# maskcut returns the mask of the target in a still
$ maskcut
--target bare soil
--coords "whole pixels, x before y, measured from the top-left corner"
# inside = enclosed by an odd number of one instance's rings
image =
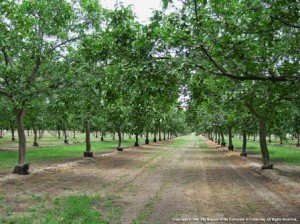
[[[123,210],[121,219],[122,223],[227,223],[226,219],[232,223],[262,223],[257,219],[264,218],[296,218],[299,224],[300,216],[300,187],[297,177],[300,167],[283,165],[273,171],[259,171],[260,162],[258,158],[241,158],[238,152],[231,152],[199,137],[191,136],[183,147],[176,147],[172,141],[152,144],[126,150],[122,152],[116,152],[57,165],[45,167],[31,168],[31,176],[17,176],[10,173],[0,178],[0,193],[6,194],[6,203],[15,206],[15,215],[24,214],[29,205],[26,198],[35,195],[51,195],[52,197],[75,194],[98,194],[102,196],[113,195],[117,197]],[[199,143],[205,141],[207,145],[199,147]],[[282,223],[284,221],[270,222],[266,221],[263,223]],[[229,220],[234,218],[243,218],[244,220]],[[6,213],[0,209],[0,216]],[[288,176],[282,171],[286,168]],[[291,221],[286,223],[297,223]]]

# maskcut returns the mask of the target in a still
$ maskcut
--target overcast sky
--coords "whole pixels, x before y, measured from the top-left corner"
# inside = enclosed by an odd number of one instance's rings
[[[161,0],[121,0],[118,2],[123,2],[125,6],[132,5],[133,5],[133,9],[138,18],[139,21],[144,23],[148,23],[150,17],[151,17],[153,8],[154,9],[160,10],[162,9],[162,5]],[[116,2],[116,0],[100,0],[101,5],[106,8],[113,9]]]

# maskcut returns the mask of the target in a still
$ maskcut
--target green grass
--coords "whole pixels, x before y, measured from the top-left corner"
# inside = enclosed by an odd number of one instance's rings
[[[53,140],[52,143],[55,144],[61,144],[59,145],[44,147],[32,148],[28,148],[27,153],[27,162],[31,164],[37,163],[48,162],[58,162],[62,160],[68,159],[81,158],[85,149],[85,144],[83,138],[76,139],[77,142],[80,141],[80,143],[72,144],[66,144],[61,143],[62,139],[52,139],[53,136],[47,136],[47,138],[40,140],[42,144],[49,143],[49,138]],[[0,170],[11,169],[17,164],[18,158],[18,153],[15,149],[11,151],[0,151]],[[92,150],[94,154],[100,154],[98,153],[108,152],[116,149],[117,145],[117,140],[113,140],[110,138],[105,138],[105,142],[100,142],[100,139],[93,138],[92,146]],[[124,147],[130,147],[134,145],[134,138],[128,139],[128,138],[123,140],[122,145]],[[8,139],[0,139],[0,147],[4,147]],[[139,138],[141,143],[144,141],[144,138]]]
[[[11,215],[9,214],[5,217],[0,218],[0,223],[7,224],[5,223],[28,224],[34,223],[47,224],[71,224],[75,223],[86,224],[101,224],[120,223],[121,211],[120,207],[118,206],[116,198],[112,197],[105,197],[82,195],[73,195],[71,196],[61,197],[53,199],[49,202],[47,200],[48,206],[36,206],[33,208],[28,209],[27,214],[19,216]]]
[[[300,165],[300,148],[292,147],[292,146],[296,145],[291,141],[290,145],[286,145],[284,141],[284,145],[280,145],[278,140],[274,141],[272,139],[273,143],[269,143],[268,146],[269,151],[271,160],[283,162],[293,164]],[[250,140],[247,143],[247,150],[249,153],[260,154],[261,154],[260,146],[258,140],[254,141]],[[242,140],[240,139],[235,138],[233,139],[233,143],[234,145],[236,150],[241,150],[242,146]]]

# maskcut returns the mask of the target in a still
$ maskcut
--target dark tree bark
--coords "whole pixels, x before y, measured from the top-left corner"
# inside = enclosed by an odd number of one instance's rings
[[[86,137],[85,141],[86,145],[86,151],[84,153],[84,157],[93,157],[93,153],[91,152],[91,148],[90,133],[90,125],[88,120],[87,119],[84,123],[85,133],[85,137]]]
[[[168,132],[167,138],[169,141],[170,137],[170,133]]]
[[[101,141],[104,141],[104,132],[102,132],[101,135]]]
[[[157,142],[156,136],[157,134],[155,130],[154,135],[154,137],[153,142]]]
[[[58,138],[61,138],[60,126],[58,124],[57,127]]]
[[[12,137],[12,141],[15,141],[15,130],[12,124],[11,126],[11,131]]]
[[[29,164],[26,164],[26,152],[27,148],[26,143],[26,136],[24,126],[24,121],[25,109],[23,108],[19,109],[18,109],[16,113],[16,118],[19,141],[19,151],[18,166],[16,166],[13,172],[14,173],[25,175],[28,174]]]
[[[161,134],[161,130],[159,130],[159,141],[162,141]]]
[[[139,146],[138,139],[139,138],[138,133],[135,133],[135,136],[136,140],[134,146],[137,147]]]
[[[38,136],[37,135],[37,130],[35,125],[33,122],[33,129],[34,137],[34,141],[33,146],[38,147],[39,146],[37,140]]]
[[[243,156],[247,156],[246,148],[247,146],[247,133],[245,129],[244,128],[242,135],[243,144],[242,147],[242,151],[240,155]]]
[[[166,140],[166,132],[164,130],[163,136],[163,140]]]
[[[77,131],[73,130],[73,136],[74,140],[76,137],[76,132]]]
[[[65,123],[63,127],[64,139],[64,143],[67,144],[69,143],[67,137],[67,133]]]
[[[122,151],[124,149],[121,147],[122,141],[122,135],[121,130],[118,130],[117,135],[118,133],[118,145],[117,149],[118,151]]]
[[[228,144],[228,150],[229,150],[233,151],[234,149],[233,143],[232,140],[232,127],[229,127],[228,133],[228,137],[229,143],[228,142],[229,146]]]
[[[0,138],[3,138],[3,129],[1,127],[0,132]]]
[[[296,147],[300,147],[300,134],[298,132],[297,138],[297,142]]]
[[[280,144],[283,144],[283,139],[282,135],[279,135],[280,140]]]
[[[145,144],[149,144],[149,132],[147,130],[146,135]]]
[[[256,141],[256,134],[253,134],[253,141]]]
[[[259,123],[259,131],[260,145],[263,158],[263,164],[262,169],[273,169],[273,164],[270,163],[269,151],[268,150],[266,138],[266,123],[265,118],[261,117],[260,116]]]
[[[269,136],[269,138],[268,142],[271,143],[272,142],[271,138],[271,134],[269,134],[268,138]]]
[[[224,134],[222,131],[221,136],[221,146],[227,147],[226,146],[225,137],[224,138]]]

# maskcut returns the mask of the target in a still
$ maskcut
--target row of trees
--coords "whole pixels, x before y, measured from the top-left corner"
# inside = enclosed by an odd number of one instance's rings
[[[118,4],[114,10],[103,9],[97,0],[55,0],[51,1],[43,0],[38,1],[24,0],[18,3],[7,0],[0,2],[0,41],[1,56],[0,61],[0,98],[5,111],[9,104],[15,116],[19,139],[19,163],[16,169],[22,169],[26,163],[26,138],[24,130],[24,116],[32,116],[35,124],[39,119],[44,104],[54,121],[66,130],[66,125],[77,120],[88,130],[100,121],[111,126],[118,133],[124,131],[129,124],[132,133],[155,132],[173,127],[177,117],[183,117],[178,100],[179,96],[186,95],[187,118],[196,130],[223,133],[235,129],[241,124],[249,132],[250,123],[258,122],[264,169],[274,167],[270,161],[266,140],[266,128],[287,126],[289,130],[299,134],[299,81],[299,5],[297,1],[277,1],[273,0],[255,1],[222,1],[190,0],[182,1],[182,8],[166,15],[164,10],[155,11],[148,26],[137,22],[131,9]],[[282,126],[278,120],[284,115],[289,117],[290,123],[281,120]],[[165,10],[173,0],[162,0]],[[230,149],[234,148],[229,141]]]
[[[92,156],[90,140],[90,129],[108,129],[117,132],[120,140],[118,148],[121,148],[121,133],[127,131],[135,134],[137,147],[139,134],[145,132],[147,136],[150,131],[160,135],[164,132],[174,133],[185,130],[183,114],[179,106],[178,99],[181,90],[182,80],[178,72],[172,71],[172,64],[162,58],[156,58],[152,56],[160,41],[155,29],[157,25],[155,21],[149,25],[143,25],[137,22],[131,8],[118,5],[115,10],[107,10],[101,7],[97,0],[66,1],[62,0],[49,1],[45,0],[37,1],[24,0],[18,3],[7,0],[0,2],[0,11],[1,15],[0,26],[1,30],[0,35],[1,43],[0,74],[1,126],[12,129],[16,126],[19,139],[19,160],[14,172],[23,174],[28,172],[28,164],[26,164],[26,139],[25,128],[38,129],[60,129],[64,131],[78,128],[81,123],[86,133],[86,149],[85,156]],[[147,137],[146,143],[150,142]]]
[[[260,144],[263,160],[263,169],[272,169],[266,138],[268,134],[276,134],[282,138],[288,133],[295,135],[299,140],[300,124],[300,85],[299,62],[300,57],[299,50],[299,20],[299,1],[277,1],[273,0],[253,1],[225,1],[188,0],[183,2],[183,7],[164,20],[162,33],[167,33],[168,52],[176,50],[176,57],[172,59],[183,64],[186,80],[186,91],[190,98],[187,113],[189,123],[193,126],[195,131],[218,134],[224,146],[224,133],[229,135],[228,148],[234,150],[231,138],[233,131],[243,133],[243,137],[249,133],[259,133]],[[163,0],[165,7],[172,3],[172,0]],[[242,155],[246,155],[246,143],[244,143]]]

